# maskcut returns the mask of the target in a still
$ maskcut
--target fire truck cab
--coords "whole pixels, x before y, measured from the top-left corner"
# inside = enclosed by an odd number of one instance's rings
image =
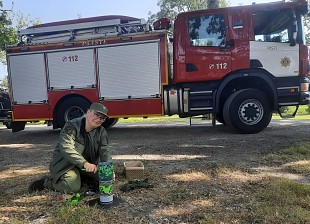
[[[219,122],[225,123],[240,132],[245,133],[253,133],[261,131],[269,124],[273,111],[280,113],[279,109],[284,106],[297,106],[309,103],[309,81],[306,77],[308,73],[308,51],[305,41],[303,25],[303,16],[307,11],[307,1],[302,1],[294,2],[278,2],[245,6],[223,8],[181,13],[177,17],[174,24],[173,55],[173,81],[176,92],[180,91],[188,104],[182,110],[181,116],[196,115],[209,111],[214,114]],[[168,114],[178,113],[179,108],[175,107]]]

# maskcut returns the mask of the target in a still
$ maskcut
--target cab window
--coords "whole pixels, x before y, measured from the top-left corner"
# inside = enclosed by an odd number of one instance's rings
[[[257,12],[253,13],[252,18],[253,16],[253,24],[255,39],[255,41],[270,42],[289,42],[292,37],[293,33],[292,28],[292,22],[293,15],[291,9],[277,9],[275,10],[269,10]]]
[[[190,46],[212,46],[216,47],[221,46],[225,46],[226,42],[226,33],[224,15],[208,15],[210,16],[193,17],[188,20],[188,30],[190,38]]]

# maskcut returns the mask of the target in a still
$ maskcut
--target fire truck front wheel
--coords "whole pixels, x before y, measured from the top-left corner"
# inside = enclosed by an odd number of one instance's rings
[[[224,105],[223,116],[224,114],[224,119],[227,125],[239,132],[247,134],[257,133],[263,130],[267,127],[270,122],[272,115],[270,104],[267,95],[260,91],[255,89],[244,89],[235,92],[228,98]]]
[[[56,118],[58,126],[61,128],[63,127],[66,121],[79,117],[83,116],[85,112],[86,112],[90,105],[89,101],[83,98],[79,97],[72,97],[65,100],[61,103],[57,109],[56,114]]]

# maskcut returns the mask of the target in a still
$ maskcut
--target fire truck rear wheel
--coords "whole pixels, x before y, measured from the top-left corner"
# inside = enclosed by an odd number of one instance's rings
[[[4,123],[7,128],[8,129],[12,129],[12,123],[13,122],[9,121]]]
[[[106,120],[102,125],[105,129],[108,129],[115,125],[118,121],[120,119],[116,118],[110,118]]]
[[[227,100],[224,105],[224,119],[227,125],[239,132],[247,134],[257,133],[263,130],[267,127],[270,122],[272,115],[270,104],[267,95],[260,91],[255,89],[244,89],[236,92],[231,95]]]
[[[64,125],[66,121],[79,117],[83,116],[84,114],[90,106],[90,102],[87,100],[83,98],[79,97],[72,97],[63,101],[58,108],[56,114],[57,123],[60,128],[62,128]]]

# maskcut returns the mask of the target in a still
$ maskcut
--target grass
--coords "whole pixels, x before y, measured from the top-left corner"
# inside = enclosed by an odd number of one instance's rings
[[[108,220],[103,216],[105,215],[101,215],[102,211],[94,208],[87,205],[80,205],[75,207],[67,205],[64,205],[56,210],[54,215],[52,219],[49,219],[48,223],[51,224],[57,224],[61,223],[63,224],[82,223],[95,224],[102,223],[106,223]]]
[[[118,223],[160,223],[178,223],[178,220],[187,223],[213,224],[222,223],[285,223],[289,224],[298,223],[310,223],[310,185],[283,178],[276,178],[259,174],[260,175],[249,173],[239,168],[217,167],[217,175],[213,175],[213,169],[199,170],[195,169],[187,172],[177,172],[168,176],[160,173],[150,173],[155,185],[155,190],[141,190],[137,192],[128,193],[129,204],[136,206],[143,213],[150,212],[154,217],[153,221],[138,215],[135,217],[129,214],[137,212],[125,207],[120,207],[110,213],[107,211],[102,211],[86,205],[82,205],[75,208],[68,206],[59,207],[53,216],[48,219],[48,223],[84,223],[86,215],[88,223],[113,223],[111,219]],[[278,153],[269,155],[265,157],[266,162],[272,165],[284,165],[295,161],[295,170],[302,169],[303,165],[296,162],[303,161],[310,161],[310,143],[304,143],[281,150],[280,148]],[[300,173],[307,175],[306,171]]]
[[[290,147],[279,152],[270,154],[266,157],[266,160],[275,164],[278,164],[283,168],[291,172],[298,173],[305,175],[310,174],[310,142],[304,142],[306,143],[301,143],[295,146]]]
[[[178,223],[178,220],[187,223],[213,224],[220,223],[310,223],[310,185],[301,183],[283,178],[277,178],[261,175],[254,175],[238,169],[218,167],[216,176],[212,174],[212,170],[193,170],[186,172],[178,172],[165,176],[159,173],[151,173],[150,179],[154,180],[158,180],[157,184],[162,183],[162,188],[155,187],[155,191],[146,191],[142,190],[134,193],[134,204],[144,212],[150,212],[142,206],[145,203],[152,208],[155,204],[155,209],[151,211],[158,223],[163,223],[165,219],[167,223]],[[87,214],[88,219],[88,223],[95,223],[99,220],[102,222],[112,223],[109,218],[111,214],[99,212],[96,209],[84,206],[75,209],[68,207],[60,208],[50,220],[48,223],[59,223],[60,220],[66,220],[61,223],[84,223],[83,217]],[[266,157],[266,161],[276,164],[284,165],[292,162],[305,161],[310,159],[310,143],[306,143],[288,148]],[[130,211],[125,209],[112,212],[115,219],[120,223],[147,223],[151,220],[147,220],[142,217],[129,215]],[[127,217],[125,222],[120,216],[115,214],[119,212]],[[298,169],[301,165],[296,164],[294,169]],[[73,218],[76,213],[80,214]]]
[[[25,193],[25,188],[31,180],[45,174],[44,167],[40,167],[26,175],[25,170],[21,172],[13,167],[8,170],[0,171],[0,188],[5,193],[1,193],[0,208],[0,223],[24,224],[29,222],[38,223],[57,224],[86,223],[90,224],[107,223],[195,223],[199,224],[238,223],[267,223],[280,224],[310,223],[310,182],[303,182],[283,177],[279,178],[265,173],[254,172],[250,170],[259,164],[263,164],[284,173],[295,174],[303,178],[310,178],[310,142],[304,142],[284,149],[280,148],[274,150],[270,153],[258,158],[250,167],[229,167],[222,164],[215,167],[190,168],[186,171],[178,171],[168,174],[149,170],[146,174],[155,188],[139,189],[125,193],[120,191],[120,187],[127,182],[118,166],[116,170],[117,180],[114,185],[114,195],[125,200],[120,205],[108,210],[104,210],[97,207],[89,206],[87,202],[90,198],[85,198],[76,206],[71,206],[66,203],[73,195],[63,195],[53,192],[45,191],[31,194]],[[139,119],[145,122],[149,119]],[[159,166],[164,165],[159,163],[154,165]]]
[[[280,162],[286,162],[291,161],[291,162],[300,160],[305,159],[310,159],[310,151],[309,146],[310,148],[310,142],[304,142],[299,144],[298,144],[280,151],[276,154],[270,154],[269,156],[269,160],[271,160],[275,162],[279,161]]]
[[[2,194],[0,215],[11,223],[16,224],[29,223],[29,220],[35,220],[42,219],[44,223],[53,224],[90,223],[88,224],[107,223],[194,223],[206,224],[229,223],[285,223],[289,224],[298,223],[310,223],[310,185],[283,178],[276,178],[257,173],[249,172],[239,167],[226,167],[224,165],[216,167],[216,175],[214,175],[214,167],[198,169],[194,168],[187,171],[178,171],[168,174],[150,170],[147,174],[155,188],[139,189],[124,193],[119,190],[122,185],[126,183],[126,179],[122,175],[122,171],[119,166],[116,173],[117,181],[114,185],[114,195],[123,199],[124,203],[111,209],[105,210],[95,207],[89,206],[87,202],[90,198],[85,198],[76,206],[67,205],[67,201],[73,196],[60,194],[53,192],[45,191],[32,194],[25,194],[23,187],[31,177],[19,176],[12,179],[7,179],[0,182],[1,189],[9,187],[12,191],[8,194]],[[305,143],[285,149],[278,149],[278,153],[269,155],[262,159],[271,166],[280,166],[294,162],[309,161],[310,150],[310,143]],[[12,175],[18,173],[12,168],[7,175]],[[296,170],[300,165],[296,164]]]
[[[310,186],[292,181],[283,179],[268,179],[259,184],[261,185],[256,191],[254,195],[256,200],[256,202],[250,214],[244,218],[252,223],[310,223]]]
[[[283,178],[266,178],[259,182],[255,188],[254,193],[254,199],[253,208],[250,214],[244,218],[253,223],[310,223],[310,187],[309,182],[306,184]],[[283,172],[296,173],[304,176],[301,177],[306,177],[310,175],[310,142],[305,142],[282,150],[280,149],[275,153],[270,154],[265,157],[266,161],[270,163],[274,166],[278,165],[278,166]]]
[[[293,118],[281,118],[279,114],[273,114],[272,117],[272,119],[278,120],[283,119],[287,119],[292,120],[290,119],[297,120],[310,120],[310,114],[298,114]]]

